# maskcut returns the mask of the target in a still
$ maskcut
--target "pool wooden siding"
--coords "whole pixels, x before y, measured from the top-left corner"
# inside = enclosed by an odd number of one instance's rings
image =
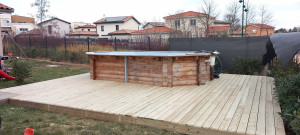
[[[209,60],[210,56],[207,55],[203,56],[196,56],[174,57],[157,57],[147,56],[149,57],[141,56],[128,56],[128,83],[135,83],[168,87],[176,86],[195,85],[203,85],[212,79]],[[89,55],[90,61],[90,78],[96,80],[109,80],[113,81],[124,82],[125,78],[125,64],[124,62],[125,56],[105,56]]]
[[[36,108],[79,116],[109,121],[142,125],[148,126],[189,134],[212,135],[225,135],[246,134],[251,135],[255,134],[260,135],[284,135],[285,133],[283,121],[279,114],[281,112],[280,107],[274,96],[273,86],[273,78],[260,76],[255,76],[228,74],[221,74],[220,78],[209,82],[205,85],[195,86],[160,87],[158,86],[137,84],[103,80],[93,80],[89,79],[89,73],[80,75],[68,77],[15,87],[4,89],[0,89],[0,92],[12,93],[18,96],[9,98],[9,103],[22,106]]]

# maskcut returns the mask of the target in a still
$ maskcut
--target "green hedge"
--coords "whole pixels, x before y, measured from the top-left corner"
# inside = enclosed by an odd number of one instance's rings
[[[257,74],[263,70],[263,66],[260,63],[258,59],[248,57],[244,57],[238,56],[240,57],[236,57],[232,62],[233,69],[233,73],[238,74],[252,75],[256,73]]]
[[[281,115],[284,120],[290,124],[292,131],[298,135],[300,135],[300,74],[300,70],[299,65],[293,64],[289,65],[288,67],[284,67],[284,66],[277,62],[274,65],[270,66],[271,72],[270,76],[274,77],[275,81],[275,94],[279,102],[281,107],[282,113]]]

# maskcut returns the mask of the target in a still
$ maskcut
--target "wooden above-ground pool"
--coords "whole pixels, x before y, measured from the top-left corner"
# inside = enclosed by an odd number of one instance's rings
[[[177,86],[192,85],[202,85],[209,81],[213,79],[212,74],[210,68],[210,57],[213,56],[209,53],[197,53],[194,51],[113,51],[111,52],[89,52],[85,53],[89,56],[90,62],[90,78],[96,80],[110,80],[115,81],[153,85],[167,87]]]

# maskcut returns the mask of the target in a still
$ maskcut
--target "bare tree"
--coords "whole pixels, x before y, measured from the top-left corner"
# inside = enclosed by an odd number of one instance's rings
[[[264,5],[262,5],[259,10],[260,23],[263,24],[269,24],[273,17],[272,13],[270,12],[268,8]],[[262,29],[263,29],[261,26],[260,34],[261,36]]]
[[[47,0],[35,0],[35,2],[31,4],[31,7],[37,7],[37,13],[33,16],[36,18],[37,22],[43,22],[44,20],[45,19],[49,17],[49,15],[47,15],[48,9],[50,6],[50,2]]]
[[[241,7],[237,0],[233,0],[228,6],[227,4],[227,10],[224,16],[224,20],[231,23],[230,26],[230,30],[231,32],[234,31],[238,30],[241,26],[240,23],[240,18],[239,13],[240,15],[240,9]]]
[[[214,0],[201,0],[203,1],[203,5],[200,8],[200,12],[204,13],[203,17],[201,14],[199,21],[200,19],[200,23],[203,25],[205,32],[205,37],[208,37],[210,33],[209,27],[210,28],[212,26],[213,22],[218,15],[219,15],[219,12],[217,10],[217,5]]]
[[[248,0],[245,5],[246,5],[246,9],[248,9],[247,13],[246,11],[245,21],[246,23],[245,24],[247,25],[251,23],[256,22],[255,18],[256,16],[256,7],[249,1],[251,0]]]

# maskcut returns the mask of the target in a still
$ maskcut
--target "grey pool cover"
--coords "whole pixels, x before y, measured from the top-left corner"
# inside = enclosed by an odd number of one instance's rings
[[[287,66],[292,59],[300,48],[300,32],[293,32],[291,33],[278,33],[270,35],[270,39],[273,45],[273,47],[278,58],[282,63],[283,65]]]

